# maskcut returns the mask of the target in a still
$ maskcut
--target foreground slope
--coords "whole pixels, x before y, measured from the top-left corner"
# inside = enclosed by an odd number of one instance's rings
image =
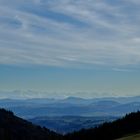
[[[96,128],[85,130],[84,129],[82,130],[81,131],[66,135],[66,139],[69,140],[112,140],[126,136],[131,134],[138,133],[140,130],[140,112],[136,112],[138,113],[132,113],[128,115],[127,115],[123,118],[113,122],[109,123],[105,123],[102,125]]]
[[[139,133],[140,131],[140,112],[134,113],[127,115],[123,118],[109,123],[105,123],[102,125],[98,127],[90,129],[84,130],[84,129],[78,132],[71,133],[64,136],[57,134],[45,128],[42,128],[31,123],[27,121],[15,116],[12,112],[4,110],[5,109],[0,109],[0,140],[113,140],[117,139],[122,140],[136,140],[140,138],[139,135],[134,135],[130,137],[119,139],[119,138],[133,134]]]
[[[31,123],[27,121],[22,119],[15,116],[14,115],[12,112],[4,110],[5,109],[0,109],[0,140],[61,140],[62,138],[61,136],[53,132],[52,132],[45,128],[42,128],[38,126],[34,125]]]
[[[124,137],[116,140],[140,140],[140,134],[135,134],[135,135]]]

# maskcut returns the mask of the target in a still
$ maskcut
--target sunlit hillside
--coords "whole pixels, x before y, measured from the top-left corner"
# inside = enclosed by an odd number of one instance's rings
[[[120,139],[116,139],[119,140],[140,140],[140,134],[135,134],[135,135],[124,137]]]

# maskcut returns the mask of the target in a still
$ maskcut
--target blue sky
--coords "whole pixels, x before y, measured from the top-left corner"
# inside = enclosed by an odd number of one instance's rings
[[[62,97],[67,96],[95,97],[108,96],[128,96],[139,95],[140,89],[139,85],[140,81],[139,71],[140,67],[140,21],[139,10],[140,2],[137,0],[85,0],[15,0],[0,0],[0,89],[1,97],[25,96],[26,97],[54,97],[58,96]]]

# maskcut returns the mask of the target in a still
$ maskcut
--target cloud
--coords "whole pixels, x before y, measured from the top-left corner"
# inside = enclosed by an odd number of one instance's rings
[[[66,92],[61,92],[63,91],[59,92],[58,91],[56,92],[51,92],[41,91],[25,90],[6,90],[8,91],[3,90],[5,91],[0,91],[0,99],[31,99],[36,98],[40,99],[42,98],[51,99],[64,99],[70,97],[78,97],[82,98],[81,97],[86,99],[97,98],[97,94],[99,98],[100,97],[112,97],[113,95],[117,97],[118,97],[118,94],[115,95],[115,93],[112,94],[111,92],[106,93],[104,92],[96,92],[98,91],[94,92],[84,91]],[[122,96],[126,96],[124,95],[119,95]]]
[[[132,72],[134,70],[120,68],[113,68],[113,71],[120,72]]]
[[[139,12],[140,12],[139,8],[134,8],[136,7],[130,3],[135,1],[124,1],[113,2],[109,0],[102,0],[104,1],[96,0],[95,1],[89,0],[86,1],[82,0],[33,0],[29,1],[25,0],[17,1],[19,0],[13,0],[12,2],[7,0],[0,0],[0,60],[0,64],[13,64],[20,65],[25,64],[43,65],[64,66],[87,65],[92,66],[97,65],[118,66],[139,65],[140,61],[140,40],[139,42],[140,31],[139,27],[140,21]],[[137,0],[134,3],[138,2]]]

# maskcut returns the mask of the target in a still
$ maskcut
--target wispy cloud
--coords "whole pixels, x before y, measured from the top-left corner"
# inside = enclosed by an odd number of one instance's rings
[[[117,68],[113,68],[114,71],[119,72],[131,72],[133,71],[129,69]]]
[[[8,0],[0,0],[0,64],[28,64],[51,65],[59,66],[90,65],[106,65],[117,66],[138,65],[140,62],[140,40],[139,42],[140,30],[139,26],[140,22],[140,18],[139,15],[140,9],[135,7],[135,3],[140,3],[137,0],[133,1],[113,1],[105,0],[101,1],[97,0],[94,1],[90,0],[45,0],[30,0],[32,1],[20,0],[22,1],[14,0],[9,2]]]

